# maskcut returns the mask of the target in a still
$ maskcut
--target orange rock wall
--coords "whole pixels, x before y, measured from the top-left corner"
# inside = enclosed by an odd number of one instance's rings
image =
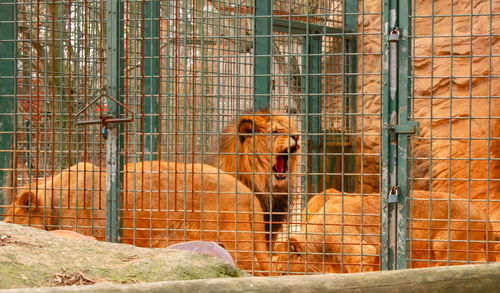
[[[413,140],[413,189],[450,192],[463,197],[483,201],[477,204],[485,209],[485,199],[500,199],[500,161],[500,111],[500,55],[500,14],[500,2],[494,1],[479,1],[440,1],[416,0],[414,4],[412,65],[414,69],[413,86],[414,120],[420,122],[420,135]],[[358,151],[364,154],[363,159],[358,156],[358,168],[363,165],[363,173],[378,174],[380,162],[378,155],[380,151],[381,75],[381,57],[380,40],[381,4],[379,0],[359,2],[360,11],[366,14],[358,16],[358,31],[366,34],[358,39],[358,52],[363,52],[358,58],[358,72],[363,74],[358,80],[358,111],[366,117],[357,120],[357,129],[363,133],[363,138],[358,139]],[[357,181],[357,191],[370,192],[379,192],[379,175],[361,175]],[[490,202],[489,213],[500,216],[500,209]]]

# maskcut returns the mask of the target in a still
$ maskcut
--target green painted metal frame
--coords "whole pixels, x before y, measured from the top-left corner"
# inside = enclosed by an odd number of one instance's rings
[[[382,112],[383,116],[382,143],[382,237],[382,270],[388,270],[397,269],[396,258],[396,236],[397,208],[396,204],[390,204],[388,199],[392,186],[397,187],[397,136],[394,132],[390,131],[390,126],[398,124],[397,115],[397,110],[398,103],[395,90],[398,85],[392,85],[392,94],[391,90],[390,63],[390,52],[389,35],[392,28],[397,26],[397,0],[384,1],[383,22],[383,87]]]
[[[409,32],[411,31],[409,18],[411,9],[410,1],[402,1],[393,0],[384,2],[383,21],[383,91],[382,110],[383,114],[382,143],[382,251],[382,270],[401,269],[407,268],[407,234],[408,200],[408,137],[418,131],[418,124],[409,121],[410,107],[409,99],[410,93],[410,67],[409,58],[410,51]],[[393,28],[398,28],[400,36],[395,50],[391,51],[389,37]],[[397,203],[389,203],[389,194],[396,192]],[[390,54],[397,54],[397,60],[395,55]],[[397,65],[391,64],[397,62]],[[393,69],[391,74],[391,65]]]
[[[272,25],[273,31],[280,32],[288,34],[303,34],[307,31],[312,31],[321,33],[332,34],[341,34],[347,31],[341,28],[324,26],[315,24],[298,22],[294,21],[290,21],[287,19],[273,18]]]
[[[6,1],[0,4],[0,97],[2,101],[2,112],[0,115],[0,186],[10,186],[7,184],[9,170],[11,167],[11,160],[14,153],[12,148],[15,137],[13,133],[13,128],[15,124],[16,114],[15,116],[16,108],[16,45],[16,5],[15,1]],[[6,196],[0,196],[0,206],[3,200]]]
[[[357,40],[356,33],[357,29],[358,1],[345,1],[343,8],[344,17],[342,28],[331,28],[331,31],[341,36],[343,40],[342,44],[343,60],[342,84],[343,92],[343,109],[355,110],[357,103],[356,99],[357,87],[357,57],[356,53],[357,49]],[[356,176],[343,174],[351,174],[356,172],[356,157],[344,153],[356,153],[356,140],[350,139],[351,146],[346,147],[344,143],[340,146],[335,146],[332,151],[342,155],[331,155],[329,166],[325,166],[325,172],[332,173],[336,172],[335,167],[340,156],[342,175],[341,186],[335,186],[336,188],[345,192],[355,192]],[[352,115],[347,118],[344,114],[343,120],[350,119],[350,124],[349,133],[356,133],[356,116]],[[342,136],[342,141],[345,141],[345,137]]]
[[[394,5],[396,1],[384,1],[383,18],[383,66],[382,109],[382,117],[383,121],[382,128],[382,143],[381,166],[382,170],[381,178],[382,184],[381,188],[382,192],[382,247],[381,251],[382,265],[382,270],[395,269],[394,256],[395,258],[395,252],[391,242],[394,235],[390,235],[388,227],[390,222],[394,222],[395,208],[388,203],[388,195],[392,185],[395,184],[395,177],[397,154],[397,147],[394,133],[389,131],[389,125],[395,123],[391,122],[391,113],[397,113],[396,109],[397,105],[394,97],[390,98],[389,87],[389,40],[390,26],[395,26],[395,19],[390,20],[389,13],[390,9],[394,9],[390,4]]]
[[[398,270],[407,268],[407,229],[409,189],[408,181],[409,175],[409,166],[408,162],[409,152],[408,136],[418,133],[418,124],[409,121],[411,112],[409,99],[411,94],[410,91],[411,87],[410,82],[411,71],[410,60],[411,45],[409,37],[411,30],[410,14],[411,12],[411,1],[400,1],[399,10],[399,27],[401,31],[401,36],[398,48],[398,62],[399,66],[398,83],[398,96],[399,130],[397,127],[394,131],[398,136],[398,179],[399,195],[398,202],[403,203],[398,205],[397,234],[398,239],[397,246],[397,257],[396,261]],[[402,131],[401,128],[414,129],[409,131]]]
[[[107,125],[109,133],[106,143],[107,152],[106,165],[106,233],[105,240],[111,242],[119,242],[121,237],[121,202],[120,198],[121,174],[120,170],[123,163],[121,152],[122,143],[121,127],[120,123],[115,123]],[[123,66],[121,62],[121,57],[123,53],[123,44],[121,36],[123,35],[122,16],[122,5],[120,1],[107,0],[107,73],[108,77],[107,84],[107,91],[108,95],[115,98],[119,101],[121,100],[121,91],[123,88],[123,79],[121,79],[123,71]],[[120,117],[121,113],[121,107],[115,102],[108,100],[108,114],[116,118]]]
[[[159,101],[160,83],[159,77],[160,71],[159,36],[159,27],[160,5],[159,0],[144,1],[144,38],[143,51],[144,61],[143,66],[144,80],[143,113],[144,137],[143,144],[144,160],[154,160],[157,158],[159,123]]]
[[[272,23],[272,1],[268,0],[255,0],[255,25],[254,48],[255,53],[254,60],[254,112],[263,109],[268,109],[270,105],[270,101],[271,53]]]
[[[343,30],[344,38],[344,58],[346,58],[345,62],[343,75],[344,81],[343,83],[344,91],[347,95],[344,99],[346,105],[345,109],[351,109],[356,111],[357,107],[357,74],[356,76],[357,68],[357,38],[355,32],[357,32],[358,5],[358,1],[344,1],[344,8]],[[356,160],[355,156],[346,156],[347,163],[343,173],[351,174],[356,172]],[[354,192],[355,188],[356,180],[355,176],[348,176],[344,181],[343,191]],[[354,115],[349,117],[351,125],[349,131],[351,133],[356,133],[356,116]],[[351,146],[347,152],[356,153],[356,140],[351,138]]]
[[[338,34],[343,34],[345,42],[344,52],[356,53],[356,38],[352,35],[345,38],[345,34],[353,34],[357,28],[357,2],[348,2],[344,8],[347,15],[345,19],[344,27],[340,28],[320,26],[314,24],[291,21],[272,16],[272,1],[266,0],[255,0],[255,39],[254,46],[255,50],[254,69],[254,110],[268,108],[270,104],[270,74],[272,31],[281,32],[291,34],[304,34],[303,47],[303,69],[304,75],[302,84],[304,96],[302,107],[307,115],[301,127],[307,131],[303,136],[303,140],[307,142],[306,151],[306,166],[313,175],[306,174],[308,186],[304,187],[311,192],[319,192],[320,181],[321,159],[320,155],[322,143],[321,126],[321,50],[323,33]],[[356,76],[352,74],[345,79],[344,88],[350,93],[356,93]],[[345,73],[354,73],[357,69],[356,55],[348,54],[350,68],[344,68]],[[356,162],[354,157],[349,157],[347,164],[343,165],[343,171],[354,172]],[[355,180],[354,176],[350,176],[343,184],[353,190]],[[347,106],[356,107],[356,95],[350,95],[347,102]],[[353,144],[351,151],[356,148]]]
[[[303,128],[306,132],[304,136],[306,143],[306,163],[307,169],[313,174],[306,174],[307,180],[306,191],[315,193],[320,192],[319,188],[321,156],[320,158],[322,136],[321,125],[321,64],[322,58],[321,54],[322,36],[313,34],[317,31],[307,31],[303,41],[303,61],[304,71],[302,86],[303,84],[303,93],[305,93],[305,97],[302,101],[302,107],[307,115],[303,122]],[[314,36],[309,36],[310,32]]]

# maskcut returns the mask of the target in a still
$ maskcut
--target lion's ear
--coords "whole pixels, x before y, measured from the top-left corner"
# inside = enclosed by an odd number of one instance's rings
[[[241,144],[243,144],[248,134],[252,134],[254,131],[254,123],[252,119],[248,117],[243,117],[238,120],[238,134]]]
[[[292,253],[303,252],[304,250],[304,244],[293,237],[290,237],[289,240],[289,244],[290,252]]]
[[[31,206],[36,205],[36,196],[33,192],[26,190],[25,190],[21,192],[21,193],[17,198],[14,205],[20,208],[24,208],[28,209]]]

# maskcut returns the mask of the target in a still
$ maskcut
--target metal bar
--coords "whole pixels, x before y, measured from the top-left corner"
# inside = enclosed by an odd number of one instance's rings
[[[390,130],[392,130],[397,134],[413,134],[418,135],[419,131],[419,125],[417,122],[413,122],[407,121],[407,122],[403,124],[401,121],[400,125],[397,125],[390,127]]]
[[[410,71],[410,57],[411,45],[409,39],[411,29],[410,21],[411,1],[400,1],[398,15],[398,25],[401,35],[398,44],[398,97],[398,103],[399,127],[410,125],[419,129],[416,123],[409,124],[409,114],[411,113],[409,99],[411,86],[409,81]],[[411,132],[399,132],[398,137],[397,185],[399,195],[397,209],[397,244],[396,261],[397,269],[403,269],[407,268],[407,229],[408,207],[407,201],[408,195],[408,138]]]
[[[159,57],[159,0],[144,1],[144,39],[143,52],[144,58],[143,69],[144,83],[142,104],[143,102],[143,121],[144,125],[143,150],[143,156],[144,160],[155,160],[157,156],[159,120],[158,117],[159,108],[158,103],[160,62]]]
[[[127,111],[127,113],[131,115],[133,119],[134,118],[134,114],[132,110],[131,110],[126,106],[118,100],[108,95],[106,89],[102,88],[100,96],[96,98],[88,104],[75,115],[75,118],[77,118],[83,113],[90,107],[97,102],[103,99],[104,98],[108,99],[112,101],[122,108]]]
[[[132,122],[134,119],[131,117],[127,118],[116,118],[97,120],[79,121],[76,122],[76,125],[82,125],[99,124],[118,123],[128,122]]]
[[[255,27],[254,48],[255,52],[254,61],[254,110],[257,111],[257,110],[269,108],[270,104],[270,91],[271,49],[272,29],[271,25],[272,19],[272,0],[255,0]]]
[[[397,141],[396,134],[388,128],[392,125],[397,125],[397,104],[396,95],[397,85],[391,84],[397,74],[397,64],[391,63],[391,53],[394,57],[394,51],[391,52],[389,41],[389,36],[392,28],[396,26],[397,20],[396,15],[397,0],[384,1],[383,18],[383,72],[382,117],[383,121],[382,134],[382,179],[382,224],[382,247],[381,251],[382,263],[382,270],[389,270],[396,269],[396,239],[395,230],[397,217],[396,214],[395,204],[389,202],[388,198],[393,186],[396,186]]]
[[[307,60],[307,54],[309,38],[303,36],[302,55],[302,71],[303,73],[301,77],[302,79],[301,86],[302,84],[302,92],[304,96],[301,100],[301,107],[306,116],[306,118],[301,119],[301,131],[301,141],[307,143],[304,151],[304,156],[302,157],[301,172],[302,176],[301,177],[301,186],[305,193],[302,196],[302,200],[305,205],[300,208],[304,208],[307,204],[309,197],[307,196],[309,188],[309,160],[310,160],[308,143],[309,141],[308,123],[307,114],[309,111],[308,97],[307,94],[309,85],[309,81],[306,75],[308,63]]]
[[[321,158],[319,154],[321,150],[321,106],[321,64],[322,60],[321,55],[322,36],[310,36],[304,38],[304,72],[305,72],[303,85],[305,86],[304,93],[306,93],[305,105],[303,107],[306,112],[306,127],[307,135],[305,138],[307,145],[307,165],[308,171],[313,174],[308,176],[308,192],[319,192],[320,172]]]
[[[410,5],[408,1],[390,1],[384,5],[384,55],[383,132],[382,192],[383,196],[383,230],[382,269],[403,269],[407,267],[407,227],[408,209],[407,205],[408,185],[408,136],[418,132],[418,124],[409,121],[409,104],[408,100],[410,88],[409,83],[410,69],[409,62],[410,46],[409,39],[410,23],[409,19]]]
[[[290,21],[286,19],[278,18],[273,18],[273,31],[289,34],[305,34],[308,30],[310,34],[311,33],[335,35],[335,34],[354,33],[355,31],[350,28],[346,29],[339,28],[313,24],[309,23],[305,23],[293,21]],[[349,8],[354,7],[357,9],[357,3],[348,3],[346,4]]]
[[[105,240],[111,242],[120,242],[121,223],[120,210],[120,186],[121,181],[120,174],[121,166],[120,151],[121,145],[120,124],[110,124],[108,127],[108,138],[106,142],[107,155],[106,162],[106,233]],[[119,100],[121,96],[121,78],[123,70],[120,61],[121,55],[123,51],[121,39],[122,32],[121,21],[122,10],[120,1],[107,0],[107,5],[107,69],[107,73],[108,79],[107,84],[109,96],[114,97]],[[112,101],[108,101],[108,114],[116,118],[120,118],[120,112],[121,108],[118,103]]]
[[[357,55],[355,54],[357,51],[357,38],[354,34],[357,32],[358,1],[346,1],[344,4],[344,22],[343,29],[344,57],[344,71],[343,75],[344,81],[344,91],[347,95],[344,100],[346,104],[346,109],[356,113],[357,105],[356,97],[357,89],[357,75],[355,74],[357,70]],[[343,183],[343,190],[349,192],[355,192],[356,177],[351,175]],[[352,155],[347,158],[347,165],[344,169],[345,173],[351,174],[356,172],[356,157]],[[349,118],[350,128],[347,130],[351,133],[356,133],[356,116],[352,114]],[[356,153],[356,139],[351,139],[351,145],[347,151],[351,153]]]
[[[9,178],[8,174],[13,171],[5,169],[11,168],[11,161],[13,157],[12,149],[14,136],[13,131],[16,107],[15,108],[16,100],[16,47],[15,43],[16,39],[16,7],[15,0],[0,4],[0,97],[2,100],[2,112],[0,116],[0,151],[0,185],[1,187],[14,185],[8,182]],[[0,197],[0,205],[3,205],[3,199],[8,199],[10,190],[3,189],[3,196]]]

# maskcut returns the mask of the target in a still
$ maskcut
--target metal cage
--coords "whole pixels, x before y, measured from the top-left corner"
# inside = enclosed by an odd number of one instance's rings
[[[0,3],[0,95],[3,104],[0,119],[0,165],[3,199],[0,203],[5,220],[39,228],[72,230],[104,240],[149,247],[162,247],[183,241],[206,240],[222,242],[240,267],[254,274],[296,274],[343,273],[496,261],[498,238],[497,191],[498,143],[496,106],[499,95],[497,62],[499,5],[493,1],[340,1],[262,0],[248,1],[127,0],[115,1],[41,1],[19,0]],[[225,149],[221,141],[234,139],[234,148]],[[250,171],[237,168],[245,163],[241,156],[247,155]],[[288,181],[280,189],[272,185],[286,177]],[[268,128],[259,129],[257,118],[266,121]],[[227,159],[235,166],[225,169],[220,162]],[[240,122],[249,120],[254,124],[245,130]],[[259,160],[267,161],[267,169],[259,167]],[[279,210],[280,199],[288,208]],[[269,149],[257,149],[263,141]],[[282,226],[275,231],[270,221]]]

